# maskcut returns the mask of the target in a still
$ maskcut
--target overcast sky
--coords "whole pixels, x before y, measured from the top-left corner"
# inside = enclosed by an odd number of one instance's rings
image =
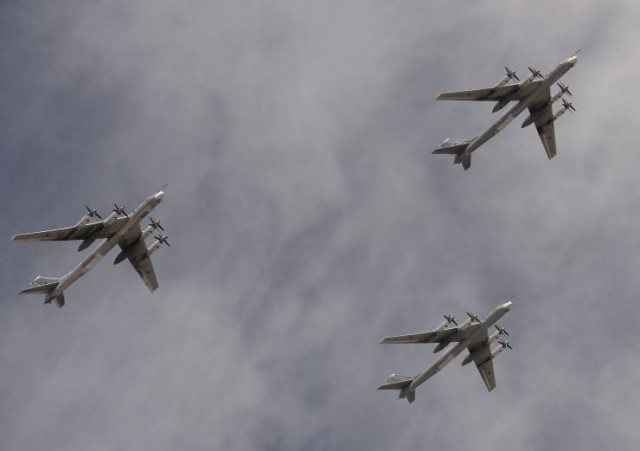
[[[640,234],[638,119],[633,101],[640,75],[640,4],[635,1],[512,1],[336,0],[8,1],[0,4],[0,191],[3,200],[0,285],[0,448],[10,450],[469,450],[569,450],[638,449],[640,445],[640,299]],[[75,243],[10,243],[12,234],[74,224],[88,205],[108,215],[114,201],[131,209],[167,182],[167,197],[153,214],[166,227],[172,247],[153,255],[160,288],[151,295],[127,262],[113,267],[113,254],[66,291],[66,307],[42,306],[42,297],[16,295],[36,275],[59,277],[82,260]],[[492,123],[491,104],[434,101],[437,92],[489,86],[501,79],[505,64],[526,76],[530,65],[547,72],[581,47],[579,64],[562,79],[571,89],[576,110],[556,122],[558,156],[549,162],[534,128],[519,129],[525,115],[477,151],[467,173],[448,156],[430,154],[446,137],[470,139]],[[482,316],[515,293],[514,309],[502,320],[514,349],[495,361],[497,389],[488,394],[474,366],[460,367],[461,358],[421,387],[413,404],[376,390],[391,372],[412,376],[434,363],[433,345],[378,346],[380,337],[436,328],[445,312],[461,318],[467,309]]]

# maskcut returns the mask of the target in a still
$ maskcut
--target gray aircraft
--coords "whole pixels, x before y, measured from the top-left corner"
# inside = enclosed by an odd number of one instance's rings
[[[534,123],[548,157],[553,158],[556,154],[556,148],[554,122],[568,110],[575,111],[573,105],[562,97],[565,94],[572,95],[567,86],[558,83],[559,91],[551,97],[551,87],[556,82],[577,63],[578,59],[575,54],[562,62],[546,76],[542,76],[539,70],[529,67],[531,75],[521,83],[513,70],[506,68],[507,75],[493,87],[465,91],[442,93],[437,96],[437,100],[460,100],[497,101],[493,112],[499,111],[512,101],[516,101],[516,104],[483,133],[470,140],[456,140],[446,139],[432,154],[450,154],[455,156],[453,164],[461,164],[466,171],[471,165],[471,153],[501,131],[519,114],[528,109],[530,114],[523,123],[522,128]],[[558,99],[562,99],[563,107],[554,114],[552,106]],[[510,80],[518,80],[518,84],[508,84]]]
[[[70,227],[16,235],[12,237],[11,241],[53,241],[82,240],[78,252],[88,248],[95,240],[105,239],[97,248],[72,270],[60,278],[55,278],[38,276],[31,283],[31,287],[21,291],[20,294],[43,294],[45,304],[54,302],[61,308],[65,303],[64,290],[90,270],[115,246],[119,245],[121,249],[113,264],[119,263],[125,259],[129,260],[151,292],[159,287],[150,257],[163,243],[169,246],[166,236],[161,233],[155,237],[156,241],[148,248],[144,240],[156,229],[164,231],[160,223],[152,218],[149,226],[141,231],[140,221],[162,202],[165,193],[161,190],[143,201],[131,214],[127,214],[124,208],[114,204],[113,213],[103,220],[96,210],[86,207],[87,213],[75,225]]]
[[[399,399],[406,398],[410,404],[415,400],[415,390],[422,384],[441,370],[466,348],[470,351],[463,361],[462,366],[474,361],[488,390],[492,391],[496,385],[492,360],[506,349],[511,347],[507,341],[499,340],[500,346],[492,350],[490,345],[504,335],[509,335],[505,329],[496,325],[496,331],[492,335],[488,334],[490,328],[512,308],[511,299],[496,308],[481,322],[475,314],[467,312],[469,318],[462,324],[458,326],[454,317],[445,315],[445,320],[439,327],[432,331],[414,334],[388,337],[382,339],[380,343],[400,344],[409,343],[438,343],[433,352],[439,352],[450,344],[455,343],[442,356],[439,360],[426,370],[413,377],[409,377],[392,374],[387,380],[387,384],[380,386],[377,390],[399,390]],[[452,322],[456,327],[448,327]]]

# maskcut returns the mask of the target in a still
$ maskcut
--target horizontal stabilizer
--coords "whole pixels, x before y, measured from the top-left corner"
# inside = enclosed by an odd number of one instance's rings
[[[52,292],[56,288],[59,283],[60,279],[57,278],[38,276],[31,283],[31,287],[25,289],[20,292],[20,294],[46,294]]]
[[[377,390],[402,390],[406,388],[406,387],[410,385],[414,378],[392,374],[387,380],[388,383],[380,386]]]
[[[467,148],[470,141],[466,141],[462,142],[458,141],[453,141],[448,139],[443,142],[441,146],[435,149],[432,153],[435,154],[450,154],[455,155],[463,151]]]
[[[20,294],[45,294],[50,292],[54,290],[57,286],[59,282],[53,282],[47,284],[30,287],[20,291]]]
[[[446,139],[441,145],[432,152],[434,154],[446,154],[455,155],[454,164],[462,164],[465,171],[471,166],[471,154],[465,152],[469,145],[474,140],[469,140],[465,141]]]

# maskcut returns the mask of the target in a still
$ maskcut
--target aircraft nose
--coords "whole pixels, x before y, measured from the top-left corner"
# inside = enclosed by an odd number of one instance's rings
[[[569,60],[568,60],[572,67],[576,64],[578,60],[577,56],[573,55],[575,56],[570,57]]]
[[[162,191],[160,191],[154,195],[155,199],[159,200],[157,201],[162,201],[165,195],[166,194]]]

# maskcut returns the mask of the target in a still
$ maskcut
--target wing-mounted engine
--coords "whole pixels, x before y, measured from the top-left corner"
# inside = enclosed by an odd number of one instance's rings
[[[517,76],[515,71],[511,70],[507,67],[505,67],[506,75],[493,87],[498,88],[504,86],[511,80],[515,80],[519,82],[520,80]]]
[[[512,348],[508,341],[501,340],[498,342],[500,346],[499,346],[492,350],[490,359],[494,359],[495,358],[507,349],[512,349]]]
[[[449,315],[443,315],[445,319],[435,330],[438,331],[443,330],[446,328],[451,324],[458,326],[457,322],[455,320],[455,316]]]
[[[96,218],[101,220],[103,219],[97,211],[98,210],[88,207],[90,206],[85,206],[87,212],[80,220],[75,226],[76,227],[89,224],[95,222]],[[79,252],[89,247],[96,239],[92,237],[88,237],[82,241],[78,248]]]
[[[576,111],[571,102],[567,102],[567,101],[563,99],[562,101],[563,107],[557,112],[552,116],[548,123],[553,122],[563,115],[565,113],[568,111]]]
[[[150,256],[159,249],[162,244],[164,244],[168,247],[170,247],[167,236],[161,234],[153,237],[157,240],[147,249],[147,251],[149,256]]]
[[[165,230],[162,226],[160,222],[151,217],[150,219],[150,223],[142,232],[142,234],[141,239],[145,239],[150,236],[153,232],[154,230],[159,229],[159,230],[164,232]]]
[[[99,214],[96,209],[93,209],[88,206],[85,206],[87,212],[75,225],[76,227],[81,225],[88,224],[95,221],[95,218],[102,220],[102,218]]]

